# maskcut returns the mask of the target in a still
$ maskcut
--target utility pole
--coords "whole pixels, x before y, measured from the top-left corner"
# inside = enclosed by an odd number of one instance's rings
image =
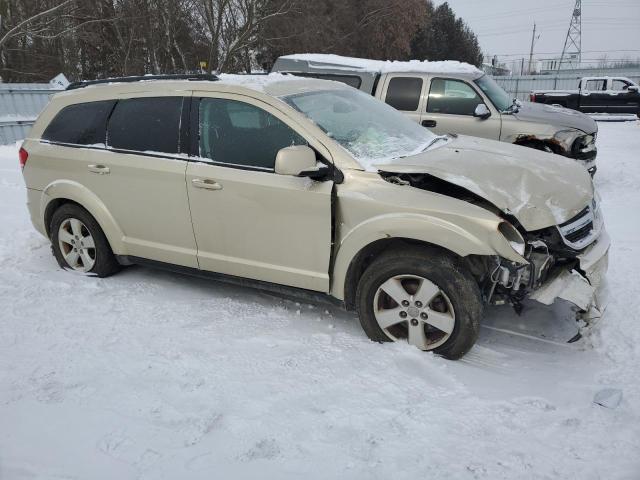
[[[528,67],[528,73],[530,76],[532,71],[532,67],[533,53],[535,40],[536,26],[535,22],[534,21],[532,35],[530,51]]]
[[[569,27],[566,37],[560,61],[558,64],[558,71],[562,68],[562,64],[566,56],[577,60],[577,66],[581,66],[581,0],[576,0]],[[572,63],[570,59],[568,63]]]

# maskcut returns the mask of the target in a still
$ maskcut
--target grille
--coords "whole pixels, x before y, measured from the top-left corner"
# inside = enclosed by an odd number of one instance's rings
[[[566,222],[561,224],[557,227],[563,239],[564,243],[573,248],[579,250],[585,247],[597,238],[597,234],[594,223],[594,211],[592,205],[588,205],[575,216]]]
[[[593,222],[591,221],[584,226],[572,232],[565,235],[566,239],[573,243],[577,242],[587,237],[593,228]]]

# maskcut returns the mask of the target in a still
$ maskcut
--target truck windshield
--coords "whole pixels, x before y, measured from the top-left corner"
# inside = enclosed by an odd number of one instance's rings
[[[490,76],[485,75],[474,81],[479,87],[489,98],[496,108],[500,111],[506,111],[513,104],[513,100]]]
[[[356,89],[333,90],[308,92],[284,97],[283,100],[310,119],[328,135],[349,151],[362,167],[368,170],[374,170],[373,165],[397,158],[417,154],[441,142],[437,142],[438,137],[393,108]]]

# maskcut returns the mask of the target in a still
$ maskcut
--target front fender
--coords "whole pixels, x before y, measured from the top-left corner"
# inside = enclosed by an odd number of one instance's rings
[[[96,220],[105,234],[114,253],[120,255],[127,255],[126,249],[123,241],[124,235],[122,231],[115,220],[109,212],[102,201],[92,192],[80,183],[69,180],[58,180],[46,186],[41,197],[40,211],[44,217],[48,204],[54,200],[65,199],[76,202],[88,211]]]
[[[347,232],[342,238],[336,252],[333,267],[331,294],[340,300],[344,300],[346,279],[349,266],[359,252],[374,242],[383,239],[410,239],[438,246],[462,257],[470,255],[497,255],[518,263],[528,263],[525,259],[515,252],[506,239],[498,231],[499,220],[495,221],[479,220],[470,228],[464,228],[441,218],[420,214],[391,214],[383,215],[366,220]]]

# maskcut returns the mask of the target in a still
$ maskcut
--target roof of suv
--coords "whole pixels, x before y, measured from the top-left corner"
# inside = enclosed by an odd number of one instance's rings
[[[266,75],[243,75],[221,74],[218,81],[203,81],[177,80],[169,78],[165,80],[157,78],[132,82],[120,82],[116,79],[110,82],[94,84],[58,93],[56,98],[83,98],[78,101],[85,101],[102,99],[134,93],[141,94],[156,92],[168,93],[179,91],[216,91],[232,93],[250,93],[246,90],[258,92],[277,97],[319,90],[340,89],[347,89],[352,88],[338,82],[299,77],[277,73],[273,73]]]
[[[328,54],[294,54],[279,57],[277,61],[278,70],[286,71],[289,63],[299,67],[303,66],[310,71],[321,69],[347,69],[364,72],[387,73],[398,73],[402,72],[471,75],[474,79],[484,74],[483,72],[471,64],[455,61],[422,61],[418,60],[402,61],[390,61],[374,60]]]

